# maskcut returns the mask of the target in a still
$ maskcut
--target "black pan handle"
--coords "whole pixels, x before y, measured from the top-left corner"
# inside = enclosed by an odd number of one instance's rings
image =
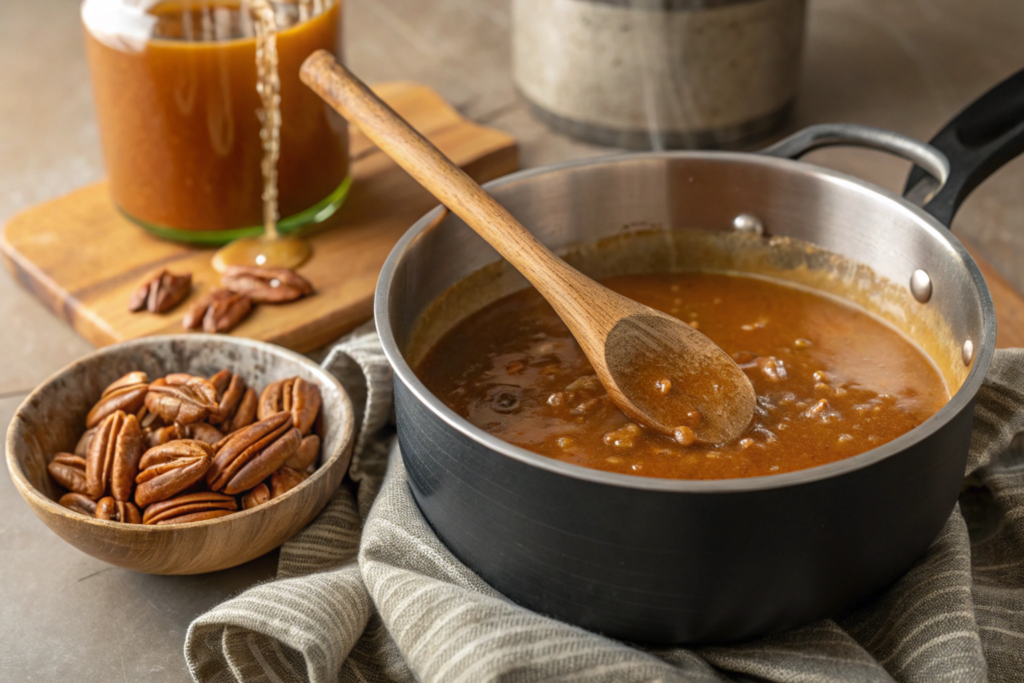
[[[950,164],[949,179],[935,192],[936,183],[922,167],[916,166],[911,170],[904,192],[904,197],[921,201],[934,192],[922,207],[945,226],[950,226],[957,211],[968,195],[993,173],[1024,151],[1024,70],[1021,70],[990,90],[963,110],[930,141],[930,145],[944,153]]]

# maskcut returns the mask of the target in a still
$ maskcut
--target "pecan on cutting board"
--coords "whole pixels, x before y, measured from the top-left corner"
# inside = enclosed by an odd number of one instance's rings
[[[233,292],[246,295],[257,303],[287,303],[312,294],[313,290],[309,282],[290,269],[253,266],[229,266],[225,272],[221,282],[222,286]]]
[[[154,313],[161,313],[173,309],[187,297],[191,290],[192,277],[190,273],[182,275],[176,275],[164,269],[150,277],[134,291],[130,298],[128,307],[130,312],[138,312],[144,309]]]
[[[245,295],[233,293],[225,289],[214,289],[199,299],[190,307],[183,320],[184,329],[195,330],[201,329],[208,333],[224,333],[230,331],[244,320],[252,310],[253,304],[252,299]]]

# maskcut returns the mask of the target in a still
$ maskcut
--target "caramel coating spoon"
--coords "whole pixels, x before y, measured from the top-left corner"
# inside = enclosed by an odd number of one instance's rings
[[[301,79],[441,202],[462,219],[528,279],[556,311],[580,345],[610,397],[623,412],[638,423],[668,435],[687,445],[694,440],[709,443],[724,443],[739,437],[752,421],[756,395],[748,378],[732,359],[713,342],[686,323],[609,290],[568,265],[528,232],[508,211],[381,100],[369,88],[335,60],[331,53],[321,50],[308,57],[301,70]]]

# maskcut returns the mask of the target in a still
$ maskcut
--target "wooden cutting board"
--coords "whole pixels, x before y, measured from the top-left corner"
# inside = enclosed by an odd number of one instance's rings
[[[179,333],[187,303],[164,315],[127,313],[127,298],[147,274],[164,266],[177,273],[192,272],[194,286],[189,302],[220,282],[210,263],[213,250],[182,245],[157,239],[124,218],[111,203],[105,181],[21,212],[7,223],[0,247],[7,268],[48,307],[97,347],[149,335]],[[298,270],[314,285],[317,295],[283,306],[258,305],[251,316],[232,332],[236,335],[268,341],[302,352],[320,347],[371,317],[373,293],[379,270],[395,242],[420,217],[438,202],[356,131],[352,135],[353,184],[347,201],[325,226],[309,236],[315,256]],[[518,169],[518,155],[513,137],[466,120],[431,89],[415,83],[395,82],[376,86],[376,92],[476,180],[485,182]]]

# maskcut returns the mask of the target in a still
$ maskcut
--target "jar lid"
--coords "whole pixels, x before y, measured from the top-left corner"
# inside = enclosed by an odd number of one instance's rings
[[[81,7],[81,15],[84,26],[95,38],[108,47],[122,51],[141,52],[152,34],[158,20],[147,11],[161,0],[84,0]]]

